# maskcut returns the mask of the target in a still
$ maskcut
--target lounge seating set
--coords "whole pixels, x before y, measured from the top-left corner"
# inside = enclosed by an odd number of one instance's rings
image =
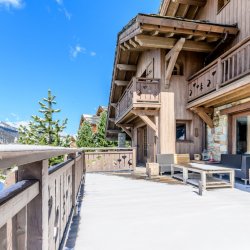
[[[203,189],[221,187],[234,187],[234,182],[235,178],[241,179],[247,184],[249,180],[250,168],[250,155],[242,155],[222,154],[220,163],[211,162],[207,161],[198,163],[190,160],[190,156],[187,154],[158,154],[157,157],[157,162],[159,165],[159,172],[161,176],[164,173],[171,173],[171,177],[181,179],[185,183],[190,183],[196,185],[202,185]],[[224,175],[228,175],[230,177],[228,179],[222,178]]]

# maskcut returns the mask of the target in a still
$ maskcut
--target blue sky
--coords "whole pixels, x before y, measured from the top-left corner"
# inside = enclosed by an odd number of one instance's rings
[[[137,13],[157,13],[161,0],[98,0],[94,1],[78,0],[0,0],[0,87],[1,91],[0,106],[0,120],[13,122],[29,120],[31,115],[36,114],[39,108],[38,101],[47,95],[47,90],[51,89],[53,94],[57,96],[58,108],[63,109],[58,118],[69,118],[66,133],[75,134],[78,128],[81,113],[94,113],[99,105],[107,105],[111,80],[117,34]]]

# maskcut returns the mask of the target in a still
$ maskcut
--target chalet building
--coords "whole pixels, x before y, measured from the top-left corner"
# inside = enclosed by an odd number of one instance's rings
[[[80,121],[79,128],[79,130],[82,125],[84,121],[86,121],[90,123],[92,130],[93,133],[96,133],[97,131],[97,127],[100,120],[100,116],[103,111],[107,111],[107,107],[101,106],[99,106],[95,115],[84,114],[82,115]]]
[[[154,15],[139,14],[125,26],[118,36],[115,60],[108,111],[108,118],[106,134],[108,138],[115,138],[120,130],[125,131],[131,138],[133,146],[137,147],[137,162],[155,162],[157,154],[188,153],[192,156],[206,149],[213,154],[214,158],[219,160],[222,153],[244,154],[250,152],[250,7],[250,0],[164,0],[161,5],[159,13]]]
[[[18,130],[15,128],[11,126],[4,122],[0,122],[0,144],[12,144],[17,142],[19,135]]]

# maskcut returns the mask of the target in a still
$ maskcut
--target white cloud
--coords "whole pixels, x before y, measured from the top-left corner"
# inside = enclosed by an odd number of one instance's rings
[[[62,5],[63,4],[63,0],[54,0],[58,3],[56,4]]]
[[[65,15],[66,19],[71,20],[72,14],[68,11],[64,5],[64,4],[63,0],[55,0],[58,5],[60,6],[59,11],[60,11]]]
[[[82,48],[79,44],[75,46],[70,48],[70,57],[74,59],[78,57],[79,54],[83,54],[86,53],[86,50],[83,46]]]
[[[89,53],[91,54],[90,55],[94,57],[95,55],[96,57],[97,53],[93,51]]]
[[[14,113],[9,114],[18,121],[19,120],[19,116],[16,114]]]
[[[4,6],[8,8],[12,7],[15,8],[20,8],[24,5],[23,4],[22,0],[0,0],[0,6]]]

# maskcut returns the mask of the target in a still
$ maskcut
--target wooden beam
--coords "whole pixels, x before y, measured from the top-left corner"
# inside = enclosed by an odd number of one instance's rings
[[[120,44],[120,47],[122,51],[126,51],[127,49],[124,45]]]
[[[130,39],[129,42],[134,48],[137,48],[138,46],[138,44],[132,39]]]
[[[137,20],[137,22],[141,24],[141,30],[144,26],[144,24],[151,25],[155,25],[160,27],[173,28],[174,30],[181,29],[192,31],[199,31],[206,32],[210,33],[210,32],[224,35],[226,31],[230,35],[237,35],[239,31],[240,30],[236,27],[230,26],[219,25],[208,23],[195,22],[184,20],[177,20],[172,18],[158,17],[143,15],[138,15]]]
[[[250,102],[246,102],[248,103],[245,103],[238,105],[228,108],[221,110],[220,113],[222,115],[226,115],[230,114],[230,115],[240,112],[245,112],[250,110]]]
[[[127,86],[129,83],[129,81],[115,80],[114,84],[115,82],[115,85],[120,86]]]
[[[206,109],[202,107],[196,107],[198,108],[194,108],[193,110],[196,114],[197,112],[198,117],[199,115],[200,117],[210,128],[214,128],[214,126],[212,118],[206,113]]]
[[[208,0],[172,0],[172,2],[180,4],[191,5],[200,7],[204,7],[206,5],[207,1]]]
[[[107,130],[107,133],[114,134],[120,133],[122,131],[118,130]]]
[[[181,38],[175,45],[168,53],[165,57],[166,68],[165,79],[165,84],[167,87],[167,89],[170,85],[170,81],[174,67],[175,65],[180,52],[182,49],[185,43],[185,38]]]
[[[151,128],[157,133],[158,133],[158,129],[156,125],[149,117],[144,115],[140,115],[139,117]]]
[[[146,35],[139,35],[135,37],[135,39],[142,47],[149,48],[157,48],[172,49],[177,42],[178,40],[174,38],[155,37],[151,37]],[[214,48],[215,47],[211,45],[206,43],[207,42],[198,42],[187,40],[183,46],[183,50],[195,52],[202,52],[207,53],[211,52]]]
[[[129,129],[127,129],[124,125],[120,124],[117,124],[117,126],[122,128],[122,130],[132,138],[133,136],[132,137],[132,133],[133,132],[129,131]]]
[[[115,118],[109,118],[109,122],[110,121],[114,123],[115,122]]]
[[[117,64],[117,68],[121,71],[136,71],[137,70],[137,66],[135,65],[120,64]]]
[[[159,114],[159,111],[157,110],[132,110],[131,113],[135,114],[133,115],[142,116],[146,116],[144,115],[149,116],[155,116]]]
[[[196,37],[195,36],[194,41],[204,41],[206,38],[206,36],[198,36],[200,37]]]
[[[165,34],[169,34],[173,33],[177,35],[178,34],[194,36],[204,36],[214,38],[219,38],[217,39],[223,38],[223,33],[209,32],[200,30],[196,30],[172,27],[161,26],[157,25],[149,24],[142,24],[142,30],[143,30],[147,32],[159,31],[161,33]]]
[[[117,103],[110,103],[110,107],[111,105],[114,109],[115,108],[117,107]]]
[[[184,43],[185,45],[185,38],[181,38],[174,46],[167,54],[165,57],[166,62],[167,61],[177,53],[180,54],[178,53],[182,50]]]

